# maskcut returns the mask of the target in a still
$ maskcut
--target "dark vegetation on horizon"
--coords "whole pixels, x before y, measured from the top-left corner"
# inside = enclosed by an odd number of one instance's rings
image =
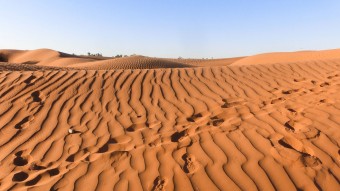
[[[99,53],[93,54],[89,52],[88,51],[87,56],[92,57],[103,57],[101,53]],[[111,56],[114,58],[115,58],[130,57],[127,55],[118,54],[115,56]],[[135,54],[131,55],[129,56],[134,56]]]
[[[94,54],[90,52],[88,52],[87,55],[79,55],[81,56],[94,57],[99,59],[100,58],[104,58],[101,53],[96,53]],[[127,55],[117,54],[116,56],[108,57],[105,58],[117,58],[128,57],[137,56],[137,54]],[[184,58],[180,56],[176,59],[180,60],[185,59],[191,59],[189,58]],[[209,58],[206,58],[202,57],[204,58],[200,58],[204,60],[205,59],[214,59],[213,57]],[[77,55],[73,54],[71,54],[75,56]]]
[[[8,61],[7,57],[2,54],[0,54],[0,62],[7,62]]]

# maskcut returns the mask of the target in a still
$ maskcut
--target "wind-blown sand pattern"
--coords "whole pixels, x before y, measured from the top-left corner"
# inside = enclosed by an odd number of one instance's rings
[[[100,59],[85,57],[76,57],[50,50],[43,49],[32,51],[1,50],[0,80],[0,190],[158,190],[283,190],[340,190],[340,50],[292,53],[275,53],[242,58],[209,60],[166,59],[142,57],[133,57],[114,59]]]

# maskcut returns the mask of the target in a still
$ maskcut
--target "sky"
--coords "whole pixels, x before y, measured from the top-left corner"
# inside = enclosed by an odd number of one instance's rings
[[[119,54],[129,55],[134,54],[156,57],[212,58],[221,58],[251,55],[267,52],[273,52],[329,49],[340,48],[340,0],[334,0],[91,0],[0,0],[0,49],[31,49],[48,48],[68,53],[82,54],[93,53],[100,53],[106,56],[113,56]]]

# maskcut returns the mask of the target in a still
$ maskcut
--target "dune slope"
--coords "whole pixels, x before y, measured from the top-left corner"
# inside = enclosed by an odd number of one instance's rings
[[[311,51],[288,52],[282,52],[266,53],[242,58],[237,60],[232,63],[234,65],[244,65],[251,64],[249,65],[260,64],[265,64],[286,63],[300,62],[317,61],[325,61],[337,59],[340,59],[340,49],[333,49],[333,50]]]
[[[40,49],[36,50],[0,50],[0,62],[7,62],[13,64],[25,64],[25,67],[29,65],[39,66],[58,67],[79,69],[94,70],[128,69],[146,69],[169,68],[183,68],[213,66],[223,66],[231,64],[236,61],[241,59],[242,57],[237,58],[217,59],[178,59],[156,58],[141,56],[133,56],[120,58],[108,57],[84,56],[80,56],[72,55],[48,49]]]
[[[325,61],[311,60],[305,62],[291,63],[232,65],[209,67],[174,67],[154,69],[137,69],[138,62],[133,70],[114,68],[115,64],[103,65],[106,70],[88,69],[85,63],[84,69],[77,65],[73,68],[1,63],[0,82],[0,190],[159,190],[339,190],[340,170],[340,59],[334,59]],[[166,63],[174,64],[171,60]]]

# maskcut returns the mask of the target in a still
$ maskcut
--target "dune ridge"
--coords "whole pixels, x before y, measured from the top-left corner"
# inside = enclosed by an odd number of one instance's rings
[[[38,49],[36,50],[0,50],[0,62],[5,62],[19,64],[24,64],[55,67],[68,67],[82,69],[104,70],[117,69],[145,69],[168,68],[183,68],[196,67],[219,66],[233,65],[264,64],[287,63],[329,60],[336,60],[340,59],[340,49],[316,51],[283,52],[267,53],[244,57],[227,58],[217,59],[188,59],[158,58],[154,58],[142,56],[135,56],[118,58],[87,56],[81,56],[73,55],[48,49]]]
[[[299,62],[318,61],[325,61],[329,60],[340,59],[340,49],[333,49],[333,50],[311,51],[286,52],[280,52],[268,53],[260,54],[243,58],[232,63],[234,65],[243,65],[252,64],[250,65],[259,64],[264,64],[285,63]]]
[[[108,60],[96,60],[73,63],[64,63],[57,61],[60,56],[53,52],[44,56],[38,51],[31,54],[13,51],[0,64],[0,190],[158,190],[339,190],[340,170],[340,61],[335,53],[325,55],[311,56],[297,60],[283,60],[279,63],[270,55],[267,62],[258,63],[249,57],[239,58],[223,63],[223,59],[218,59],[212,67],[208,61],[175,60],[143,57]],[[262,60],[267,55],[260,55]],[[29,64],[33,60],[38,63]]]

